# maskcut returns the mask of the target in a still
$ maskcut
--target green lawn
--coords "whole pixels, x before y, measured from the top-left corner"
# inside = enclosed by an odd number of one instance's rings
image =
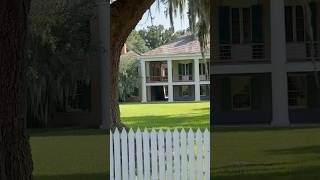
[[[211,150],[213,174],[214,179],[221,180],[274,180],[316,180],[320,178],[320,127],[314,128],[293,128],[289,129],[253,128],[222,128],[212,129],[211,143],[213,145]]]
[[[32,155],[34,163],[34,180],[96,180],[107,179],[108,146],[107,145],[108,141],[107,135],[102,133],[98,130],[72,130],[64,129],[62,130],[47,130],[50,132],[46,132],[43,130],[39,131],[31,131],[31,139],[30,137],[32,151]]]
[[[210,102],[202,102],[200,103],[156,103],[140,104],[142,103],[134,104],[120,104],[122,122],[131,128],[136,129],[139,127],[142,128],[146,127],[150,129],[153,128],[157,129],[164,128],[164,129],[169,128],[173,129],[174,128],[209,128],[210,124]]]

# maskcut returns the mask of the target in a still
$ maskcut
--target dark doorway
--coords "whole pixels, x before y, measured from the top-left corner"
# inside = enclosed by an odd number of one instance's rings
[[[151,88],[151,101],[166,101],[165,94],[165,87],[163,86],[154,86],[152,87]]]

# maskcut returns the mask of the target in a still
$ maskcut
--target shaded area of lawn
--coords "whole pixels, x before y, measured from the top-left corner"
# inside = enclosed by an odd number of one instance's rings
[[[231,180],[235,179],[244,180],[266,180],[273,179],[286,180],[319,179],[320,175],[320,127],[295,127],[293,128],[217,128],[211,129],[212,173],[213,178],[221,180]]]
[[[199,103],[168,103],[134,104],[120,104],[121,112],[121,121],[131,128],[136,129],[139,127],[142,128],[146,127],[150,129],[153,128],[157,129],[164,128],[162,129],[171,128],[171,129],[178,128],[209,128],[210,124],[210,111],[209,102],[203,102]]]
[[[99,130],[68,129],[42,130],[31,130],[31,135],[30,140],[32,151],[32,155],[34,163],[34,180],[88,180],[86,179],[95,180],[106,179],[108,170],[107,163],[109,162],[108,157],[108,136]]]

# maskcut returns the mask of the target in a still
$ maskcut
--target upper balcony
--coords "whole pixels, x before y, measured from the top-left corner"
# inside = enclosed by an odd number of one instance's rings
[[[146,82],[149,83],[153,83],[168,82],[168,75],[167,62],[165,61],[152,61],[150,62],[146,62]]]
[[[252,43],[250,44],[220,44],[220,46],[218,58],[213,61],[216,64],[228,64],[247,63],[266,63],[270,61],[270,59],[266,57],[266,51],[265,44],[263,43]]]
[[[313,61],[318,61],[320,60],[319,51],[318,41],[314,41],[313,43],[309,41],[305,42],[288,42],[287,45],[287,61],[290,62],[294,62]]]

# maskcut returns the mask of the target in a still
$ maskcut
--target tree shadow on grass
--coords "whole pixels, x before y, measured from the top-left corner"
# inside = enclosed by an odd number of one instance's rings
[[[36,175],[34,176],[34,180],[96,180],[109,179],[109,175],[106,173],[94,173],[90,174],[80,174],[62,175]]]
[[[263,180],[311,180],[315,180],[319,179],[320,175],[320,166],[308,166],[306,167],[293,168],[292,170],[285,169],[287,170],[283,171],[282,172],[280,168],[276,168],[271,171],[264,171],[248,170],[242,173],[229,171],[229,173],[215,174],[212,171],[211,175],[212,179],[225,180],[258,180],[256,179]]]
[[[320,145],[315,145],[317,146],[309,146],[299,147],[284,149],[278,149],[268,150],[267,152],[268,154],[279,155],[286,155],[290,154],[294,155],[305,154],[312,154],[320,156]]]
[[[122,122],[124,122],[129,128],[133,128],[135,129],[139,127],[140,129],[147,128],[173,128],[177,127],[196,128],[209,128],[210,124],[210,121],[208,115],[200,115],[194,114],[194,117],[192,114],[188,114],[188,116],[184,116],[182,113],[181,115],[167,116],[168,115],[160,116],[144,116],[126,117],[122,117]]]
[[[236,127],[232,126],[228,127],[218,126],[211,128],[213,132],[269,132],[276,131],[291,130],[295,130],[314,129],[318,129],[320,128],[320,124],[319,126],[310,126],[292,127],[273,127],[268,124],[262,124],[260,125],[244,125],[242,126],[240,125]]]
[[[90,129],[72,128],[58,128],[60,129],[51,128],[53,129],[47,128],[43,129],[31,129],[29,130],[29,134],[33,137],[39,137],[58,136],[81,136],[100,135],[104,135],[108,134],[108,132],[99,130],[97,129]]]

